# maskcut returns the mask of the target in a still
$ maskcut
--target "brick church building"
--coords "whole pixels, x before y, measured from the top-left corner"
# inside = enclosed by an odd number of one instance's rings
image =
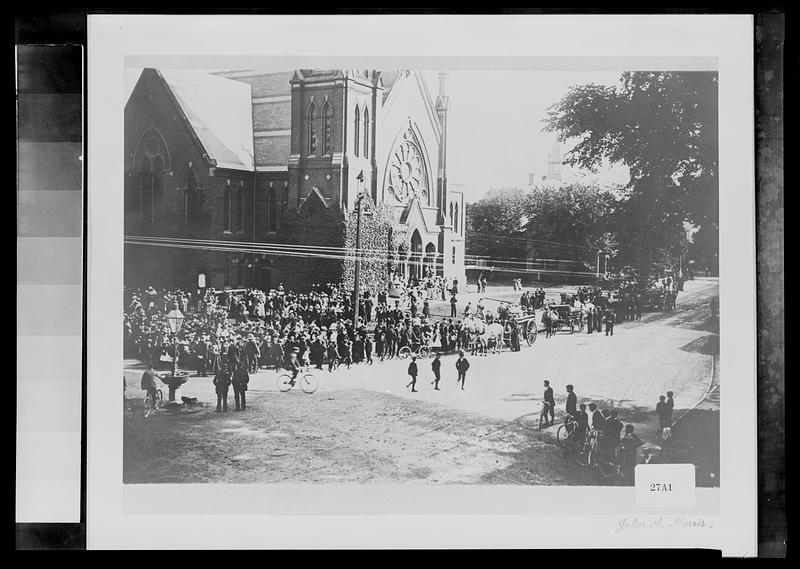
[[[201,71],[144,69],[125,106],[125,281],[128,286],[143,286],[196,288],[200,282],[213,287],[304,288],[316,282],[348,281],[346,251],[352,251],[359,194],[363,196],[362,249],[378,280],[385,280],[392,270],[404,276],[432,273],[464,282],[464,195],[447,189],[447,121],[450,103],[446,90],[447,74],[439,73],[438,95],[433,99],[423,74],[417,71],[323,70],[205,72]]]

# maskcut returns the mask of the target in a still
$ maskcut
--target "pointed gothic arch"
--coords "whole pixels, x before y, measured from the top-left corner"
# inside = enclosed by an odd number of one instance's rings
[[[413,197],[418,196],[425,206],[430,204],[434,190],[431,184],[429,160],[424,141],[416,126],[410,118],[407,123],[394,139],[384,172],[382,189],[382,199],[386,200],[392,198],[401,203],[408,203]],[[427,201],[422,200],[423,196],[427,196]]]
[[[322,139],[322,155],[328,155],[332,153],[332,114],[331,107],[328,101],[326,100],[323,106],[322,115],[323,126]]]
[[[359,156],[360,138],[360,128],[361,124],[360,117],[360,110],[357,104],[354,111],[354,155],[358,157]]]
[[[307,110],[307,128],[308,150],[308,155],[311,156],[315,155],[317,150],[316,112],[315,104],[311,102]]]

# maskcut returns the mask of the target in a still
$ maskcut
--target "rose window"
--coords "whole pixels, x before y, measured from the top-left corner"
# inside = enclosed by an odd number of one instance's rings
[[[390,158],[388,187],[398,201],[406,202],[416,196],[420,197],[427,196],[425,166],[420,152],[413,140],[413,134],[407,132],[400,143],[396,146]]]

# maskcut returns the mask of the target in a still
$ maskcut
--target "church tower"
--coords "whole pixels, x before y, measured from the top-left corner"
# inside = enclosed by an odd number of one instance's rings
[[[562,159],[559,141],[556,140],[548,154],[547,161],[548,166],[546,178],[547,181],[560,183],[562,180],[562,171],[561,173]]]
[[[437,224],[444,225],[447,218],[447,181],[446,166],[447,144],[447,116],[450,109],[450,98],[446,93],[446,87],[447,79],[449,75],[445,72],[439,72],[439,89],[435,104],[435,107],[441,130],[441,143],[439,146],[439,165],[437,175],[437,206],[438,210],[437,219]]]

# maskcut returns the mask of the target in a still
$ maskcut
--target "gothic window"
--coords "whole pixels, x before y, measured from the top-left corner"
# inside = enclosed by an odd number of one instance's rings
[[[364,114],[364,130],[363,134],[364,144],[364,153],[363,151],[364,158],[369,158],[370,134],[370,129],[369,112],[365,107]]]
[[[315,107],[313,103],[308,108],[307,118],[308,138],[308,155],[312,156],[316,154],[317,148],[317,137],[316,126]]]
[[[454,222],[453,221],[454,207],[453,203],[450,203],[449,210],[449,218],[452,226]]]
[[[411,128],[408,128],[390,154],[388,166],[386,171],[385,186],[394,196],[397,201],[405,203],[416,196],[422,196],[428,187],[428,178],[426,165],[418,142]]]
[[[267,232],[275,232],[277,229],[277,221],[278,207],[275,189],[270,188],[267,197]]]
[[[456,263],[456,247],[453,247],[452,250],[452,264],[455,265]]]
[[[360,136],[360,109],[356,105],[354,116],[354,152],[355,156],[359,156]]]
[[[323,108],[323,147],[322,154],[327,155],[332,153],[332,121],[330,105],[326,102]]]
[[[225,232],[232,232],[232,192],[230,186],[226,185],[224,189],[223,202],[223,228]]]
[[[185,175],[183,179],[184,203],[184,219],[187,224],[199,221],[203,214],[204,207],[202,191],[199,185],[198,178],[192,167],[190,162],[186,169]]]
[[[166,172],[169,168],[169,153],[163,138],[157,130],[151,126],[146,129],[135,152],[134,161],[136,172],[136,181],[132,198],[131,209],[136,211],[139,222],[151,224],[155,223],[157,210],[161,211],[164,207],[164,179]]]
[[[236,231],[240,233],[244,231],[244,210],[245,206],[244,201],[244,190],[241,186],[237,188],[236,197],[236,206],[235,217]]]
[[[455,204],[454,211],[454,230],[457,234],[459,230],[459,215],[458,204]]]
[[[282,201],[282,217],[285,218],[287,214],[288,205],[289,197],[289,189],[287,185],[283,190]]]

